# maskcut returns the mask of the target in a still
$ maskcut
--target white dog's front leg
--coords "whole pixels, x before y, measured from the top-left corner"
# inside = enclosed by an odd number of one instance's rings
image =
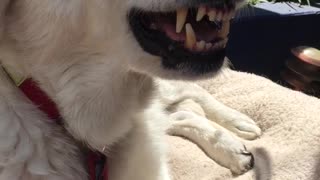
[[[235,133],[239,136],[243,138],[251,140],[256,138],[261,135],[261,130],[252,119],[244,114],[237,111],[219,102],[211,95],[205,90],[199,86],[195,84],[177,81],[170,82],[158,80],[160,91],[161,96],[164,102],[170,106],[177,108],[180,106],[180,103],[186,100],[191,100],[199,105],[202,112],[201,116],[207,117],[209,119],[229,130]],[[183,109],[187,110],[190,108],[186,105]],[[193,109],[190,111],[194,111]]]
[[[167,159],[165,154],[166,150],[164,139],[164,127],[161,123],[165,122],[165,118],[159,112],[160,109],[155,109],[155,113],[149,112],[147,115],[135,122],[134,128],[132,130],[126,137],[123,141],[118,144],[112,151],[110,159],[108,160],[109,164],[109,179],[112,180],[170,180],[169,171],[167,165]]]
[[[207,119],[193,112],[187,111],[178,111],[170,115],[170,126],[167,130],[169,134],[173,135],[182,136],[187,138],[196,143],[206,152],[208,156],[217,162],[221,165],[226,167],[230,169],[233,173],[240,174],[252,169],[254,160],[252,155],[248,152],[243,144],[238,140],[229,134],[224,131],[217,128]]]

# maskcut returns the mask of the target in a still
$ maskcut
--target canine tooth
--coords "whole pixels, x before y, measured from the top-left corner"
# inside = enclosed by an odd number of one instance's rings
[[[213,46],[212,43],[206,43],[205,48],[207,50],[208,50]]]
[[[182,8],[177,10],[176,23],[176,32],[179,33],[181,32],[185,24],[187,17],[188,13],[188,9],[186,8]]]
[[[198,12],[196,17],[196,21],[201,21],[206,14],[206,8],[201,6],[201,7],[198,8]]]
[[[210,10],[208,14],[209,18],[210,21],[214,21],[216,16],[216,11],[214,10]]]
[[[221,21],[222,19],[223,14],[222,13],[221,11],[218,11],[216,17],[216,21]]]
[[[196,50],[199,51],[203,51],[205,48],[206,42],[204,41],[199,41],[201,42],[197,42],[196,45]]]
[[[196,36],[194,31],[190,23],[187,23],[186,26],[186,37],[185,46],[190,49],[193,49],[194,45],[195,47],[196,41]]]
[[[220,41],[218,42],[214,45],[214,49],[222,48],[223,43],[224,42]]]
[[[211,47],[212,50],[213,48],[213,50],[218,48],[218,44],[217,43],[215,44]]]
[[[230,21],[224,21],[223,20],[221,29],[218,33],[218,36],[224,38],[228,36],[230,28]]]

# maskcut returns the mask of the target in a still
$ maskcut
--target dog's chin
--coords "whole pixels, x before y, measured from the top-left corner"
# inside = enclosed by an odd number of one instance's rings
[[[163,71],[156,74],[169,79],[196,79],[210,77],[218,72],[224,64],[226,43],[227,43],[230,21],[234,14],[234,5],[230,4],[223,4],[218,6],[217,4],[200,4],[187,7],[182,7],[173,12],[158,12],[144,11],[134,8],[129,11],[128,18],[130,28],[134,36],[138,43],[144,51],[154,56],[158,56],[161,62],[160,65]]]

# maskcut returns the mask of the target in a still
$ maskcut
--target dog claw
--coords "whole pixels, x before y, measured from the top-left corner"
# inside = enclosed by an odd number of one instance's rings
[[[251,155],[253,154],[245,150],[244,149],[241,153],[241,154],[246,155]]]

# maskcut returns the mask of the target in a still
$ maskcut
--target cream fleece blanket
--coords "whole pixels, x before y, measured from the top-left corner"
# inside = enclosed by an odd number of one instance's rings
[[[228,70],[213,80],[198,83],[206,89],[221,102],[248,115],[254,119],[263,131],[263,135],[259,139],[252,141],[247,141],[243,140],[244,144],[252,151],[255,156],[255,169],[241,176],[233,177],[229,170],[220,166],[206,156],[197,146],[190,142],[179,137],[167,137],[170,144],[170,163],[174,180],[226,180],[230,179],[239,180],[251,180],[255,179],[262,180],[320,180],[320,100],[282,87],[264,78],[255,75]]]

